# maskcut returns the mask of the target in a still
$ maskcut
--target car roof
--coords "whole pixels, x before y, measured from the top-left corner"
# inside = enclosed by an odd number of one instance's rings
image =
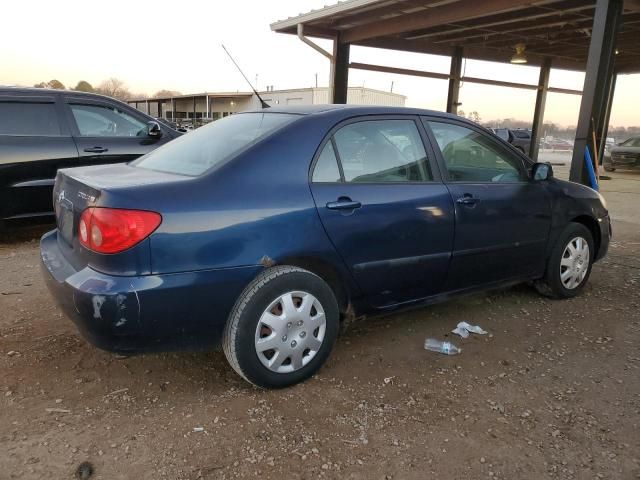
[[[272,106],[265,110],[270,113],[285,113],[303,115],[316,115],[328,113],[342,113],[346,117],[356,115],[370,115],[374,114],[389,115],[425,115],[445,117],[460,120],[466,120],[462,117],[444,112],[424,109],[405,107],[381,106],[359,105],[333,104],[327,104],[323,105],[302,105]],[[266,109],[252,110],[253,113],[261,113]]]
[[[48,88],[28,87],[6,86],[0,86],[0,95],[14,94],[19,95],[53,95],[66,94],[76,96],[85,96],[89,98],[97,98],[125,103],[117,99],[96,93],[72,90],[52,89]]]

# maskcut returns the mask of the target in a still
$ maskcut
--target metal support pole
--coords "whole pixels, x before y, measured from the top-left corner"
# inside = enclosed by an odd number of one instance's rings
[[[350,45],[341,42],[340,34],[334,41],[334,48],[332,65],[333,89],[333,95],[331,99],[331,103],[338,104],[347,104],[348,84],[349,63]]]
[[[194,95],[193,100],[193,108],[192,121],[192,125],[195,129],[196,111],[196,98]]]
[[[598,147],[598,158],[601,165],[603,164],[604,153],[607,139],[611,113],[617,78],[617,74],[614,70],[609,82],[608,87],[607,98],[602,123],[599,128],[597,138],[599,142]]]
[[[463,47],[455,47],[454,53],[451,59],[447,103],[446,110],[448,113],[457,114],[458,106],[460,106],[459,97],[460,81],[462,74]]]
[[[210,115],[210,112],[209,97],[207,93],[205,97],[206,103],[206,118],[208,119]]]
[[[595,122],[601,123],[608,92],[604,87],[613,69],[616,39],[621,21],[622,6],[623,0],[597,0],[595,11],[582,97],[570,172],[570,180],[587,185],[591,184],[585,166],[585,151],[588,146],[592,159],[599,148],[592,143]]]
[[[546,104],[546,100],[549,84],[549,80],[551,68],[551,58],[545,58],[540,69],[540,73],[533,121],[532,125],[531,140],[529,151],[530,158],[537,162],[538,157],[540,140],[543,126],[545,108]]]
[[[176,122],[176,103],[175,98],[171,98],[172,117],[172,121]]]

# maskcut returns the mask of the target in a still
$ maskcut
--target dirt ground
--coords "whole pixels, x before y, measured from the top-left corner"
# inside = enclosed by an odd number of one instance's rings
[[[308,478],[399,479],[447,478],[538,479],[640,478],[640,214],[638,210],[640,175],[622,177],[616,173],[607,185],[617,210],[613,210],[615,236],[608,258],[597,264],[583,296],[569,301],[550,301],[525,285],[356,324],[340,338],[327,365],[308,382],[283,391],[260,391],[240,380],[226,363],[222,353],[175,353],[118,359],[87,344],[51,300],[40,277],[37,239],[43,227],[24,229],[0,246],[0,479],[71,479],[81,461],[92,463],[95,479],[129,479]],[[444,337],[461,320],[480,325],[491,334],[453,341],[464,349],[460,356],[447,357],[423,350],[425,336]]]

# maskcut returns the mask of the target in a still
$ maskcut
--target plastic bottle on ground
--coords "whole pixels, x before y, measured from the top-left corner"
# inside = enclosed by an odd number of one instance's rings
[[[456,346],[449,342],[445,342],[435,339],[431,338],[427,338],[425,341],[424,348],[427,350],[448,355],[456,355],[461,353],[462,349]]]

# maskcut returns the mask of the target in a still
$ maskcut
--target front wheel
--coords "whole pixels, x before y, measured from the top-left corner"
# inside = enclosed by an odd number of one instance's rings
[[[547,262],[545,276],[535,284],[540,293],[556,298],[570,298],[579,294],[587,282],[590,274],[595,252],[592,234],[583,224],[570,223],[560,235]]]
[[[339,328],[339,309],[334,293],[328,285],[318,276],[300,268],[288,266],[277,266],[266,270],[256,277],[239,297],[228,319],[223,336],[223,348],[228,361],[234,370],[246,380],[257,386],[265,388],[283,388],[305,380],[318,370],[328,357],[337,336]]]

